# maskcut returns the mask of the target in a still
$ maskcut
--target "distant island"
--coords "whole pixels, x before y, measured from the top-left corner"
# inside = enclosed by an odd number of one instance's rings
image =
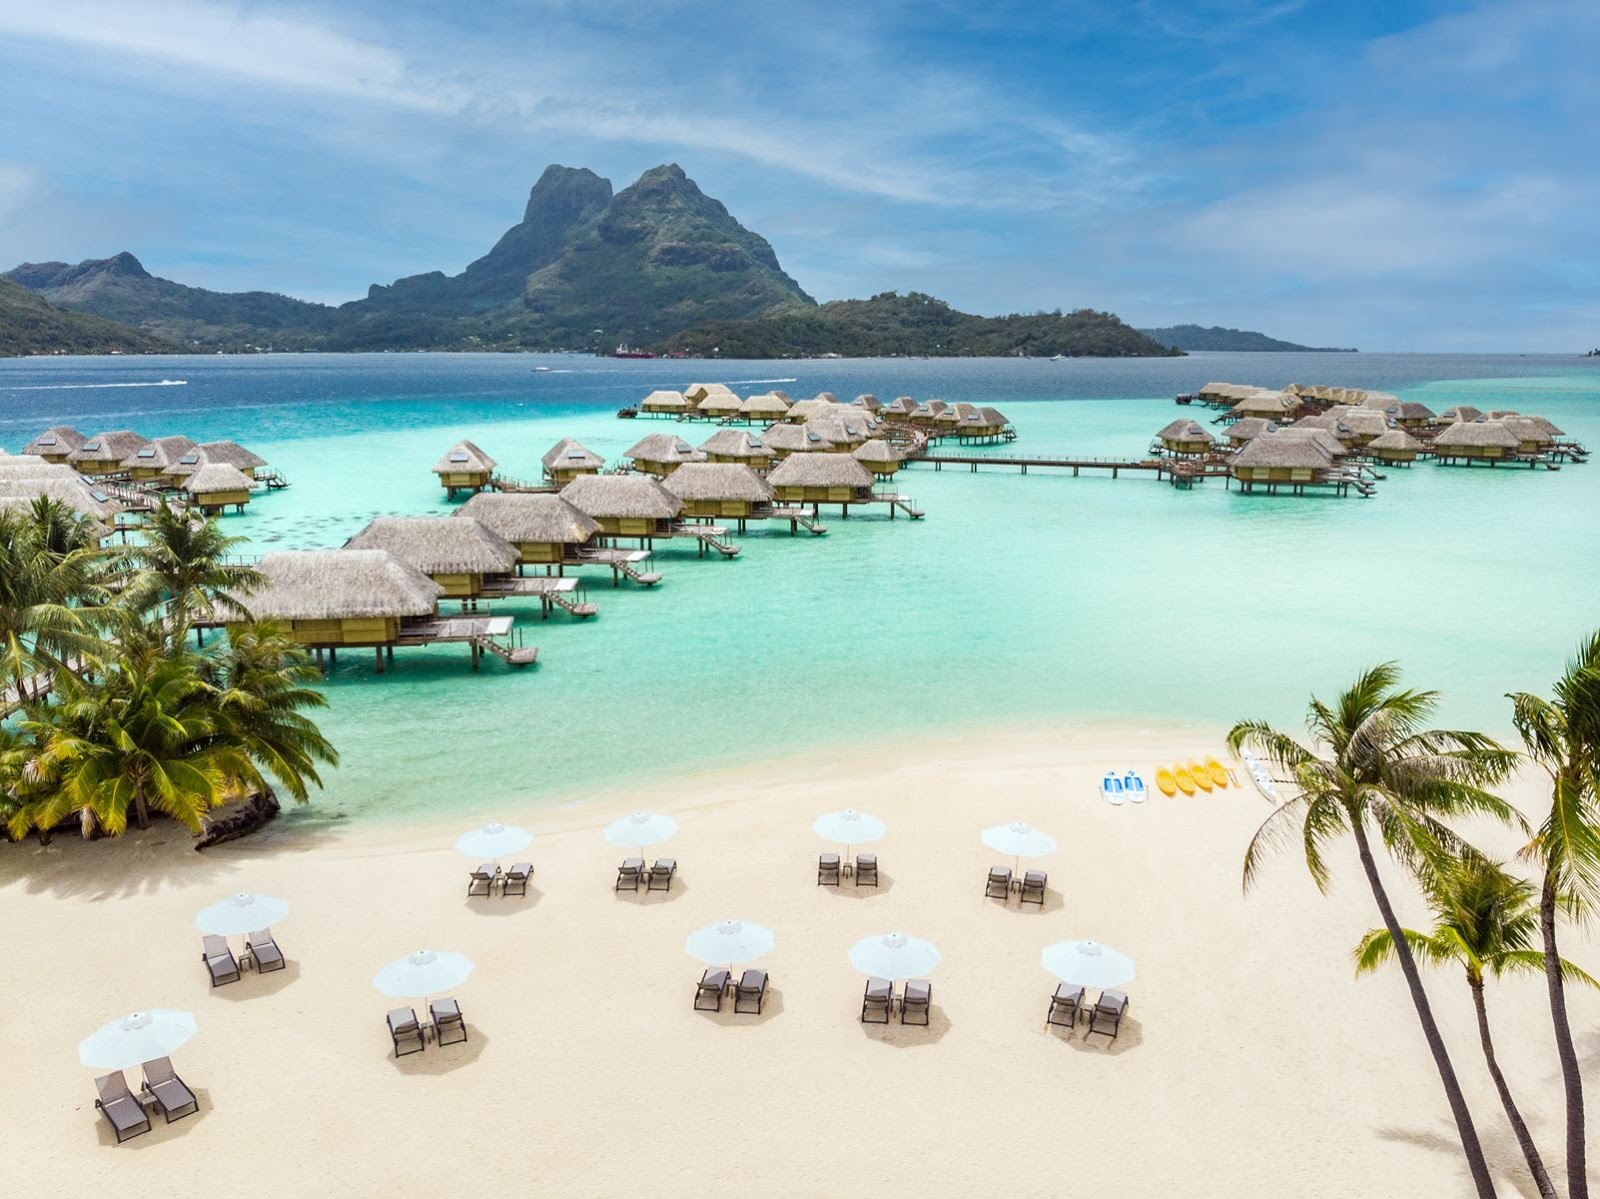
[[[674,163],[653,168],[620,193],[592,170],[551,165],[532,188],[521,220],[460,274],[426,273],[371,286],[365,298],[334,307],[267,292],[227,293],[192,287],[153,275],[129,252],[78,262],[23,263],[1,277],[45,305],[32,311],[101,319],[97,326],[45,322],[36,314],[31,334],[0,343],[0,353],[166,351],[582,350],[604,354],[623,346],[664,354],[763,358],[801,356],[1175,356],[1187,348],[1134,329],[1112,314],[1088,309],[990,317],[963,313],[931,295],[892,293],[819,305],[784,271],[768,241],[743,226]]]
[[[119,354],[183,352],[183,347],[129,325],[55,305],[4,278],[0,278],[0,356],[20,356],[42,354]]]
[[[1205,327],[1189,324],[1169,327],[1140,329],[1143,333],[1162,344],[1193,352],[1216,351],[1255,352],[1359,352],[1353,348],[1307,346],[1273,338],[1258,332],[1219,327]]]

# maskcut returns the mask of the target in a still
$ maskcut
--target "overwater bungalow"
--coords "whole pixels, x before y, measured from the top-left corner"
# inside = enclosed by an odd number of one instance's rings
[[[772,506],[773,488],[747,465],[730,462],[707,462],[683,465],[660,485],[681,501],[681,516],[694,518],[735,519],[742,532],[747,519],[766,517]]]
[[[95,435],[70,452],[66,461],[81,474],[88,476],[113,475],[123,473],[122,463],[146,443],[146,438],[130,430],[118,430]]]
[[[1389,418],[1382,411],[1359,407],[1341,406],[1330,410],[1324,415],[1336,419],[1337,425],[1333,431],[1340,441],[1358,447],[1366,445],[1390,429]]]
[[[1231,465],[1231,472],[1240,485],[1241,491],[1248,492],[1259,486],[1270,492],[1285,488],[1296,494],[1303,494],[1305,487],[1332,482],[1335,470],[1332,458],[1324,448],[1310,437],[1287,437],[1274,433],[1257,436],[1235,455]]]
[[[553,485],[562,486],[580,477],[598,474],[605,467],[604,459],[573,438],[562,438],[541,459],[546,479]]]
[[[458,492],[464,491],[475,494],[489,486],[497,465],[496,461],[472,442],[463,439],[454,444],[436,463],[433,470],[447,494],[447,499],[453,499]]]
[[[875,476],[881,478],[890,478],[903,466],[903,456],[900,450],[882,439],[874,438],[851,450],[851,456]]]
[[[836,447],[852,448],[866,442],[872,436],[872,430],[864,412],[853,416],[841,414],[837,411],[808,418],[804,427],[813,429]]]
[[[776,461],[781,461],[791,454],[801,452],[826,452],[836,448],[833,442],[825,435],[824,431],[809,422],[800,425],[790,424],[774,424],[763,432],[762,439]]]
[[[716,394],[732,395],[734,394],[727,385],[720,383],[693,383],[686,388],[683,393],[692,405],[696,406],[708,396]]]
[[[1301,404],[1300,398],[1295,395],[1263,389],[1251,389],[1251,394],[1242,398],[1228,410],[1228,415],[1236,419],[1248,416],[1256,416],[1279,420],[1289,417]]]
[[[678,416],[692,409],[693,403],[681,392],[670,390],[655,390],[648,394],[639,405],[640,415],[665,416]]]
[[[1401,427],[1388,430],[1367,444],[1364,450],[1373,460],[1393,465],[1408,465],[1415,461],[1425,446]]]
[[[1443,425],[1465,422],[1473,422],[1484,418],[1485,413],[1471,405],[1458,405],[1447,409],[1439,414],[1435,419],[1435,423]]]
[[[1442,429],[1434,439],[1433,446],[1437,461],[1444,465],[1461,464],[1470,465],[1476,462],[1487,462],[1491,465],[1517,455],[1521,448],[1521,442],[1517,435],[1502,422],[1489,420],[1481,416],[1473,420],[1459,420]]]
[[[182,483],[190,504],[209,514],[221,512],[228,507],[233,507],[237,513],[242,513],[251,496],[252,480],[235,467],[225,463],[206,462],[199,465]]]
[[[723,386],[720,390],[712,390],[696,403],[694,411],[699,416],[712,419],[725,419],[738,416],[743,403],[736,394]]]
[[[1226,427],[1226,440],[1231,447],[1238,448],[1264,433],[1277,431],[1280,427],[1277,422],[1263,417],[1244,417]]]
[[[518,552],[521,563],[551,566],[576,560],[582,550],[597,543],[602,530],[598,522],[557,495],[546,493],[483,493],[471,497],[453,516],[476,521],[512,545]]]
[[[874,414],[880,413],[885,405],[874,394],[864,393],[857,396],[851,402],[851,406],[862,408]]]
[[[769,473],[767,481],[772,487],[775,499],[782,503],[809,503],[814,506],[824,503],[840,503],[846,516],[850,504],[871,501],[873,476],[866,467],[848,454],[834,453],[796,453],[786,458]]]
[[[266,460],[231,439],[202,443],[199,448],[208,462],[223,462],[233,466],[251,479],[256,479],[258,471],[267,466]],[[467,446],[471,443],[460,443]]]
[[[912,396],[899,396],[880,411],[880,415],[887,419],[904,422],[911,420],[918,410],[918,405]]]
[[[832,413],[837,406],[831,401],[821,398],[813,398],[794,402],[788,410],[786,419],[795,423],[801,423],[813,417]]]
[[[748,422],[765,424],[786,419],[790,404],[775,395],[768,393],[751,395],[739,405],[738,416]]]
[[[448,517],[379,517],[345,543],[346,550],[383,550],[420,571],[440,586],[445,597],[475,599],[485,594],[485,581],[510,577],[522,560],[520,550],[501,535],[470,516],[458,520],[459,514]]]
[[[1304,421],[1298,421],[1292,425],[1279,427],[1270,435],[1290,439],[1299,439],[1308,440],[1317,445],[1332,459],[1338,459],[1346,457],[1352,453],[1354,447],[1338,439],[1336,434],[1324,428],[1311,426]]]
[[[122,470],[134,481],[171,484],[177,480],[176,470],[182,457],[199,453],[199,446],[188,437],[179,435],[157,438],[139,447],[121,463]]]
[[[1546,430],[1545,426],[1548,422],[1541,423],[1536,420],[1517,413],[1494,414],[1519,440],[1519,452],[1536,454],[1543,453],[1551,448],[1555,441],[1555,436]]]
[[[589,475],[578,478],[566,486],[559,497],[593,519],[605,537],[629,537],[649,541],[655,538],[672,536],[672,526],[682,509],[682,501],[652,476],[633,474],[629,475]]]
[[[83,444],[86,438],[71,426],[55,426],[38,435],[21,450],[22,455],[35,455],[53,463],[65,463],[72,452]]]
[[[1363,402],[1362,407],[1381,411],[1400,428],[1414,428],[1426,426],[1436,419],[1434,412],[1424,404],[1412,401],[1402,401],[1395,397],[1370,393]]]
[[[659,477],[669,475],[685,463],[706,461],[705,454],[697,450],[682,438],[672,434],[651,434],[642,439],[626,451],[625,457],[629,459],[634,470]]]
[[[1169,423],[1157,432],[1150,448],[1152,453],[1179,456],[1190,456],[1208,453],[1214,448],[1215,440],[1212,435],[1195,421],[1188,418],[1179,418]]]
[[[700,449],[708,463],[733,463],[742,464],[756,470],[764,471],[777,461],[777,457],[762,435],[727,427],[718,431],[700,445]]]

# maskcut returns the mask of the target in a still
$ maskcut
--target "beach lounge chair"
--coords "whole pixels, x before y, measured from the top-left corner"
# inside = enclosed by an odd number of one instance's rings
[[[866,984],[863,997],[860,1019],[862,1023],[875,1023],[886,1024],[890,1023],[893,1004],[893,993],[891,981],[872,976]]]
[[[1064,982],[1059,984],[1051,999],[1046,1024],[1066,1027],[1075,1027],[1083,1004],[1084,990],[1083,986]]]
[[[768,985],[768,974],[765,970],[745,969],[736,987],[734,1010],[737,1013],[761,1014]]]
[[[1028,871],[1024,874],[1019,900],[1020,904],[1035,903],[1042,907],[1044,902],[1048,876],[1046,872]]]
[[[499,867],[492,863],[486,863],[478,866],[469,874],[469,884],[467,894],[470,897],[476,894],[488,895],[492,894],[493,888],[500,875]]]
[[[533,871],[532,863],[515,863],[506,873],[502,881],[502,897],[514,894],[525,896]]]
[[[856,859],[854,881],[856,886],[870,886],[877,887],[879,883],[878,862],[875,854],[859,854]]]
[[[396,1058],[421,1051],[425,1048],[423,1032],[413,1009],[407,1007],[391,1010],[386,1018]],[[416,1040],[415,1048],[402,1051],[402,1043]]]
[[[463,1015],[457,1001],[451,998],[430,1002],[430,1015],[434,1025],[436,1045],[441,1045],[467,1042],[468,1036]]]
[[[649,872],[646,887],[647,891],[653,891],[658,890],[669,891],[676,869],[676,859],[667,858],[655,860]]]
[[[840,855],[833,853],[820,854],[818,859],[817,886],[841,886],[841,860]]]
[[[1010,868],[995,866],[990,868],[987,878],[985,891],[986,897],[996,897],[1006,900],[1009,896],[1012,873]]]
[[[98,1096],[95,1105],[112,1126],[117,1143],[151,1130],[151,1122],[143,1106],[129,1089],[125,1078],[119,1070],[95,1079],[95,1084]]]
[[[249,933],[246,938],[247,949],[258,973],[271,972],[285,968],[286,962],[269,929]]]
[[[731,983],[731,977],[728,970],[707,968],[697,986],[693,1006],[695,1010],[713,1010],[720,1011],[724,993]]]
[[[1115,1040],[1119,1034],[1120,1024],[1129,1006],[1129,998],[1124,992],[1105,989],[1089,1012],[1089,1028],[1085,1036],[1098,1032]]]
[[[209,934],[202,937],[203,949],[202,958],[208,970],[212,988],[239,980],[241,976],[239,966],[224,937]]]
[[[902,1024],[927,1026],[930,1022],[931,1000],[931,983],[925,980],[911,980],[906,983],[901,1000],[901,1012],[900,1019]]]
[[[614,887],[614,891],[626,890],[637,891],[643,877],[645,864],[642,858],[628,858],[618,867],[618,874]]]
[[[167,1123],[198,1112],[198,1101],[193,1092],[175,1072],[169,1058],[161,1057],[143,1064],[143,1090],[151,1095],[160,1109]]]

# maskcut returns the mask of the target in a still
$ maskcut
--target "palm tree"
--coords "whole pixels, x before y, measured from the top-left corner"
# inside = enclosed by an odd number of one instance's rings
[[[1521,692],[1511,694],[1514,724],[1532,760],[1546,772],[1552,783],[1552,807],[1524,854],[1540,868],[1540,927],[1545,975],[1565,1093],[1567,1178],[1570,1199],[1587,1199],[1586,1129],[1582,1080],[1566,1004],[1556,928],[1557,907],[1564,905],[1576,916],[1600,903],[1600,633],[1591,633],[1555,684],[1553,700]]]
[[[1431,932],[1400,930],[1418,961],[1438,966],[1458,965],[1463,968],[1476,1012],[1480,1041],[1488,1069],[1541,1197],[1555,1199],[1557,1192],[1498,1063],[1486,1008],[1484,978],[1486,972],[1498,977],[1512,973],[1544,973],[1543,952],[1534,949],[1539,921],[1534,884],[1508,874],[1501,864],[1468,851],[1462,857],[1439,860],[1423,873],[1423,887],[1436,922]],[[1372,972],[1395,956],[1395,941],[1388,929],[1371,930],[1356,949],[1357,973]],[[1596,985],[1596,981],[1572,963],[1561,963],[1566,979]]]
[[[0,511],[0,677],[15,690],[19,703],[33,698],[32,678],[43,672],[65,669],[92,657],[102,644],[95,634],[95,622],[104,616],[92,578],[98,552],[89,546],[56,553],[42,543],[39,529],[28,512]]]
[[[47,496],[40,496],[35,498],[26,510],[42,547],[52,553],[63,556],[74,551],[96,549],[99,541],[89,519],[59,501]]]
[[[1339,834],[1351,835],[1386,930],[1395,941],[1395,951],[1451,1109],[1468,1166],[1481,1199],[1494,1199],[1495,1192],[1472,1117],[1433,1014],[1415,962],[1377,868],[1369,830],[1376,830],[1391,855],[1409,867],[1418,865],[1424,845],[1459,852],[1461,842],[1440,818],[1482,812],[1515,823],[1515,811],[1485,789],[1511,772],[1517,756],[1478,733],[1429,729],[1428,724],[1437,706],[1437,693],[1398,688],[1399,667],[1389,662],[1366,670],[1331,707],[1313,696],[1308,713],[1309,747],[1263,721],[1241,721],[1229,732],[1229,746],[1236,752],[1248,747],[1291,776],[1299,792],[1276,809],[1256,832],[1244,860],[1243,881],[1248,890],[1269,851],[1291,841],[1300,845],[1313,880],[1325,892],[1330,878],[1324,848]]]
[[[129,591],[128,601],[137,611],[155,611],[164,600],[168,603],[167,625],[174,649],[182,642],[194,613],[208,609],[221,597],[238,595],[259,586],[263,578],[254,567],[227,560],[246,539],[225,534],[215,518],[174,509],[163,501],[145,526],[143,543],[130,548],[130,557],[138,572]]]

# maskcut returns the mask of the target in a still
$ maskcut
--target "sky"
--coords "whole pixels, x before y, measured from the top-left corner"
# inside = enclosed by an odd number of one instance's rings
[[[867,1],[371,0],[0,0],[0,265],[135,253],[153,273],[198,286],[343,302],[404,274],[461,270],[519,218],[530,186],[549,162],[591,167],[623,188],[649,167],[672,160],[773,246],[786,270],[820,301],[918,289],[980,313],[1095,307],[1144,327],[1188,322],[1252,328],[1300,342],[1377,350],[1570,351],[1600,345],[1600,4],[1592,0],[1401,0]]]

